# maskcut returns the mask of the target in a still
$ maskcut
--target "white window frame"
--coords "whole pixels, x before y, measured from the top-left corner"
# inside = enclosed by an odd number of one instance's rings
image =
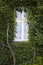
[[[19,23],[17,22],[22,22],[22,39],[16,39],[16,36],[14,40],[15,41],[28,41],[28,38],[26,39],[24,39],[24,23],[27,22],[27,18],[24,18],[24,11],[22,9],[22,18],[21,19],[17,19],[16,17],[16,22]],[[28,37],[28,33],[27,32],[27,37]]]

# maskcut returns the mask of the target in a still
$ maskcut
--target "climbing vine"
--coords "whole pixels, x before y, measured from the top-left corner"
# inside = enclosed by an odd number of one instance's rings
[[[43,65],[43,50],[42,52],[43,48],[43,43],[42,45],[43,41],[43,2],[42,4],[43,0],[17,0],[19,1],[15,0],[0,0],[0,64],[5,65],[13,65],[13,60],[12,55],[9,49],[9,47],[8,49],[6,42],[7,44],[7,23],[9,23],[9,29],[8,34],[9,32],[9,39],[8,37],[10,45],[15,55],[16,61],[16,65],[32,65],[30,64],[37,65]],[[27,17],[29,25],[29,34],[28,38],[29,36],[29,41],[28,42],[24,42],[16,43],[18,42],[13,42],[15,35],[15,34],[16,20],[15,22],[16,14],[16,7],[20,7],[19,6],[27,8],[28,19]]]

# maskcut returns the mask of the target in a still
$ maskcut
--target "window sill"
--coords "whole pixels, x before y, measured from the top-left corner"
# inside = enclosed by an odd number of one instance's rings
[[[19,42],[28,41],[28,39],[16,39],[13,41]]]

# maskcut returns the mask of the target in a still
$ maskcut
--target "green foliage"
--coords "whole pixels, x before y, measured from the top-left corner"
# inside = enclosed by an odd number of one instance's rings
[[[17,0],[19,1],[15,0],[16,1],[12,0],[6,0],[8,1],[4,0],[5,4],[6,3],[11,7],[22,6],[26,6],[24,7],[31,6],[36,6],[37,4],[37,0]]]
[[[32,63],[33,54],[32,53],[32,49],[28,42],[24,42],[16,43],[15,41],[15,44],[11,44],[12,48],[15,53],[16,59],[16,65],[27,65]],[[15,49],[15,50],[14,51],[14,49]]]
[[[5,44],[6,44],[7,34],[6,35],[7,31],[6,33],[7,29],[7,24],[9,21],[10,26],[9,27],[9,43],[10,43],[12,48],[15,53],[16,57],[16,65],[43,65],[43,3],[42,5],[43,0],[17,0],[19,1],[15,0],[16,1],[12,0],[0,0],[0,61],[2,65],[13,65],[13,62],[11,54],[8,48],[7,48],[1,44],[1,42]],[[15,20],[16,16],[16,9],[14,9],[18,6],[21,6],[25,7],[23,6],[27,7],[28,20],[29,24],[29,41],[27,42],[21,42],[19,43],[17,42],[18,43],[14,42],[16,44],[13,44],[13,40],[15,36],[15,28],[16,24]],[[34,48],[36,48],[35,53],[36,51],[35,60],[35,64],[33,60],[34,52]]]
[[[12,57],[10,52],[9,49],[0,44],[0,65],[12,65],[12,61],[11,63],[12,60]]]
[[[4,2],[2,1],[4,0],[0,0],[0,64],[3,65],[12,65],[12,61],[11,63],[12,59],[12,57],[10,52],[9,49],[2,45],[7,43],[7,23],[9,23],[9,42],[10,44],[12,41],[12,44],[14,39],[15,33],[14,34],[15,28],[14,30],[15,26],[13,25],[17,24],[15,22],[15,16],[13,16],[15,12],[16,15],[15,10],[15,8],[13,9],[9,7],[9,5]],[[1,45],[1,43],[2,43],[2,44]]]
[[[9,28],[9,41],[10,43],[13,39],[14,35],[14,29],[15,25],[14,27],[15,22],[14,24],[15,20],[14,21],[15,17],[16,16],[13,17],[14,12],[12,12],[14,11],[10,9],[12,8],[8,7],[10,6],[4,3],[6,2],[2,2],[0,6],[0,42],[4,42],[5,43],[6,42],[7,31],[6,33],[7,29],[7,23],[11,24],[10,25]],[[15,9],[14,8],[14,10],[15,10]],[[11,13],[12,13],[12,14],[11,15]],[[4,40],[5,40],[5,41],[4,41]]]
[[[31,47],[33,48],[33,52],[35,47],[36,48],[35,53],[36,51],[35,62],[38,64],[35,65],[39,64],[37,65],[42,65],[43,63],[43,59],[42,61],[43,55],[43,50],[42,52],[43,48],[42,49],[43,45],[43,5],[38,2],[37,6],[35,7],[30,7],[30,11],[28,8],[28,14],[29,12],[28,18],[29,16],[28,20],[30,20],[29,23],[29,31],[30,29],[29,33],[30,37],[29,35],[30,39],[30,42],[32,46]],[[38,58],[36,57],[39,56]],[[36,60],[36,58],[37,58],[37,59]],[[39,63],[37,63],[37,62],[38,62]]]

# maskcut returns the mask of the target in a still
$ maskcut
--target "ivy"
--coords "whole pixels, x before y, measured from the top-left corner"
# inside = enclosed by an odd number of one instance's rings
[[[9,29],[9,42],[12,48],[15,53],[16,57],[16,65],[43,65],[43,0],[17,0],[19,1],[15,0],[0,0],[0,64],[5,65],[13,65],[12,55],[11,54],[8,48],[7,46],[7,48],[1,44],[1,42],[5,44],[6,44],[7,40],[6,42],[7,37],[7,33],[6,35],[7,31],[7,23],[9,23],[10,24]],[[29,25],[29,34],[28,32],[29,36],[28,34],[29,40],[28,42],[24,42],[16,43],[18,42],[13,42],[14,40],[15,34],[16,20],[15,22],[16,14],[16,7],[20,7],[19,6],[27,8],[27,11],[28,17],[27,17]]]

